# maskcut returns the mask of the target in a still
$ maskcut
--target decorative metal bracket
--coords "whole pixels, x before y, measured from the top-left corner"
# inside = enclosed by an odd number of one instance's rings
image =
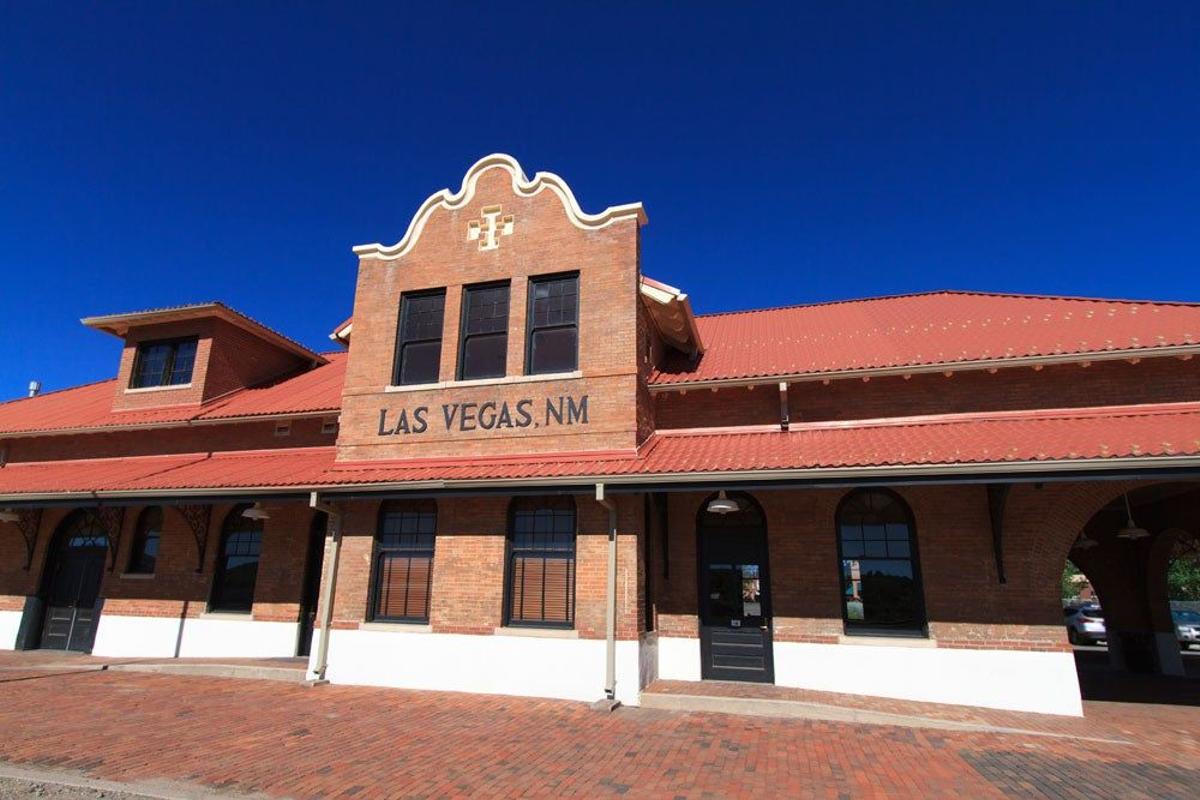
[[[211,519],[211,505],[181,505],[176,507],[179,512],[188,524],[192,532],[196,543],[198,560],[197,573],[202,573],[206,551]]]
[[[125,508],[121,506],[116,507],[102,506],[92,512],[107,535],[110,554],[110,561],[108,569],[110,573],[114,571],[121,540],[125,513]]]
[[[17,523],[18,528],[24,540],[26,549],[26,558],[23,569],[28,572],[31,567],[38,536],[43,511],[39,508],[21,509],[19,513],[20,517]]]
[[[1003,584],[1007,582],[1006,577],[1003,548],[1003,531],[1005,511],[1011,484],[988,484],[986,488],[990,518],[994,559],[999,583]]]

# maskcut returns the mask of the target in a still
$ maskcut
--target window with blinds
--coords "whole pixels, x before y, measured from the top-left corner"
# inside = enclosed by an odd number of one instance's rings
[[[495,284],[465,287],[463,295],[459,367],[458,378],[464,380],[505,377],[506,369],[509,305],[509,283]]]
[[[516,498],[511,505],[509,523],[509,559],[506,591],[507,625],[573,628],[574,620],[576,564],[575,552],[576,536],[575,502],[569,497]]]
[[[371,611],[371,618],[377,621],[428,622],[429,614],[437,513],[434,500],[420,501],[386,501],[381,506],[377,530]]]

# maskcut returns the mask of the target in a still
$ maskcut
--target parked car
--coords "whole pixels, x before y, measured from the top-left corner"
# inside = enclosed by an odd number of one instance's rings
[[[1193,644],[1200,644],[1200,613],[1190,610],[1176,610],[1171,612],[1175,626],[1177,639],[1182,650],[1187,650]]]
[[[1071,608],[1064,608],[1065,621],[1068,631],[1068,638],[1071,644],[1094,644],[1107,640],[1105,624],[1102,609],[1098,606],[1089,604]]]

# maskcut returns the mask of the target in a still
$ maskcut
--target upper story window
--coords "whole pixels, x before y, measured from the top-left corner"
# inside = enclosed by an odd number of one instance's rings
[[[152,506],[143,510],[138,519],[136,532],[130,554],[128,573],[145,574],[153,574],[155,570],[163,520],[162,507]]]
[[[926,624],[923,593],[911,511],[900,497],[888,490],[864,489],[850,493],[842,502],[837,513],[838,540],[840,556],[844,622],[847,634],[859,633],[919,636],[925,634]]]
[[[578,364],[578,274],[531,279],[529,294],[528,327],[526,345],[526,374],[539,374],[574,371]]]
[[[195,338],[146,342],[138,344],[129,388],[142,388],[188,384],[191,380],[198,342]]]
[[[504,377],[506,373],[509,303],[509,283],[491,284],[465,287],[463,296],[460,351],[458,379],[465,380]]]
[[[407,294],[402,297],[393,381],[393,385],[412,385],[438,382],[441,356],[445,295],[444,290]]]

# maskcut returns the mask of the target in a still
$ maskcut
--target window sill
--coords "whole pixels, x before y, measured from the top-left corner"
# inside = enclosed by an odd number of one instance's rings
[[[158,386],[140,387],[136,388],[130,387],[124,389],[124,393],[129,394],[137,394],[151,392],[157,392],[189,389],[193,386],[191,382],[184,384],[179,384],[163,386]]]
[[[126,572],[119,575],[120,579],[143,580],[150,580],[154,578],[154,573],[134,572]]]
[[[396,622],[361,622],[358,626],[358,630],[370,631],[381,631],[401,633],[432,633],[431,624],[411,623],[398,621]]]
[[[934,638],[922,636],[890,636],[868,635],[853,635],[841,634],[838,638],[838,644],[852,644],[879,647],[928,648],[937,648],[937,642]]]
[[[384,391],[390,393],[397,393],[454,388],[466,388],[499,385],[520,384],[536,382],[583,378],[582,371],[576,371],[530,375],[522,375],[472,380],[441,381],[434,383],[407,385],[390,385],[385,387]]]
[[[498,627],[493,630],[494,635],[505,636],[562,639],[579,639],[577,629],[546,628],[534,627]]]
[[[199,619],[218,620],[243,621],[252,621],[252,612],[246,612],[215,611],[217,612],[205,612],[200,615]]]

